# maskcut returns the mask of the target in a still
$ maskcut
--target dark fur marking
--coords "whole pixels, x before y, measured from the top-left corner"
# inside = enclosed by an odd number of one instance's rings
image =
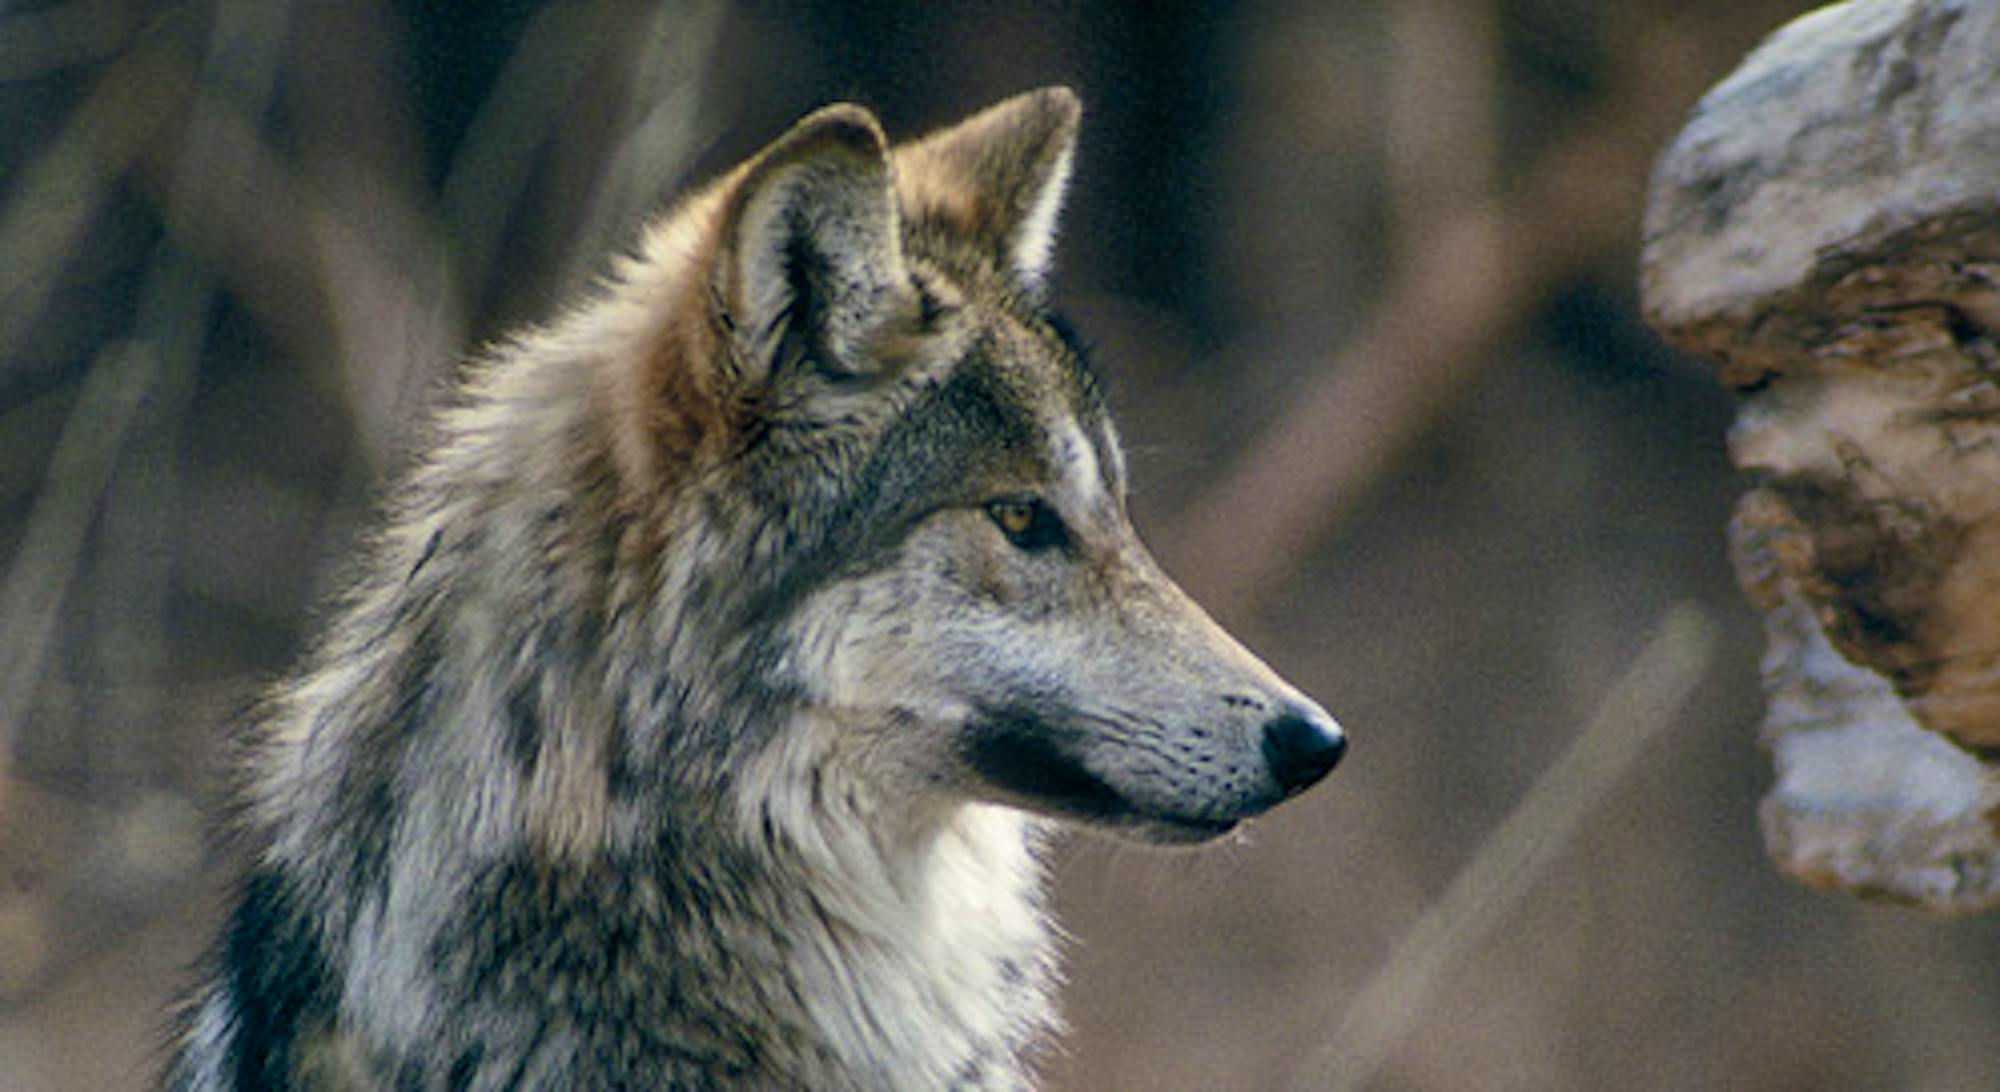
[[[440,546],[443,534],[441,529],[432,533],[418,559],[413,565],[406,576],[406,583],[415,578],[418,574],[436,555]]]
[[[913,281],[917,294],[919,310],[919,321],[925,330],[935,330],[939,321],[950,310],[939,299],[927,278],[921,275],[913,275]]]
[[[246,878],[241,900],[227,928],[222,961],[227,991],[234,1001],[230,1056],[237,1088],[246,1089],[283,1089],[293,1085],[302,1038],[330,1019],[335,1000],[330,990],[330,975],[309,915],[299,907],[282,877],[262,869]]]
[[[1001,790],[1079,817],[1102,818],[1120,816],[1130,809],[1118,793],[1061,748],[1058,740],[1067,733],[1028,712],[1012,710],[989,713],[973,726],[966,756],[973,769]]]
[[[631,755],[632,738],[626,713],[621,708],[614,708],[606,746],[607,775],[607,789],[611,799],[618,803],[629,803],[637,799],[643,785]]]
[[[976,1056],[966,1062],[954,1079],[952,1087],[963,1088],[977,1088],[983,1086],[987,1079],[987,1069],[990,1059],[984,1056]]]
[[[393,789],[390,776],[386,773],[366,782],[364,787],[346,797],[353,802],[353,812],[348,821],[352,851],[348,872],[352,879],[346,894],[349,912],[355,912],[386,888],[392,837],[398,810],[398,796]]]
[[[351,911],[380,893],[385,885],[400,796],[395,788],[396,770],[411,740],[420,737],[422,725],[432,717],[438,698],[436,690],[443,644],[434,624],[421,621],[404,656],[397,662],[393,701],[370,730],[379,736],[377,746],[353,749],[354,761],[343,769],[341,798],[354,804],[342,811],[340,820],[351,855],[346,897]]]
[[[1090,344],[1067,317],[1051,310],[1039,316],[1043,326],[1053,333],[1064,350],[1064,359],[1084,404],[1080,407],[1085,417],[1102,417],[1108,413],[1108,399],[1101,371],[1095,365]]]
[[[789,307],[773,319],[780,328],[774,359],[769,362],[773,376],[781,369],[789,372],[816,371],[832,379],[851,378],[857,373],[847,362],[836,359],[826,337],[829,315],[842,301],[829,298],[839,285],[832,261],[814,245],[814,236],[804,214],[794,208],[788,218],[788,237],[784,251],[784,273],[792,292]]]
[[[542,745],[543,724],[532,682],[525,682],[512,689],[506,700],[505,744],[508,755],[524,778],[532,777],[539,758]]]
[[[447,1075],[446,1084],[450,1092],[466,1092],[471,1088],[485,1054],[483,1044],[475,1043],[461,1051],[454,1061]]]

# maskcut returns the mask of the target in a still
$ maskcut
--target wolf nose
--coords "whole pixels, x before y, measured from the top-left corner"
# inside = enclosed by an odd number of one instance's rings
[[[1287,796],[1294,795],[1316,783],[1335,767],[1347,749],[1346,737],[1336,722],[1319,711],[1293,708],[1265,725],[1262,750],[1273,775]]]

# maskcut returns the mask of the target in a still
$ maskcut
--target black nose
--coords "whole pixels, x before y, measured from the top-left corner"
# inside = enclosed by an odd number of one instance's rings
[[[1346,738],[1339,726],[1322,714],[1312,715],[1297,711],[1289,711],[1265,725],[1262,751],[1273,774],[1287,796],[1300,792],[1316,783],[1335,767],[1347,749]]]

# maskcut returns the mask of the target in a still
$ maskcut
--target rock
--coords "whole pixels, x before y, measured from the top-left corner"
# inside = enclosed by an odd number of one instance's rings
[[[1731,455],[1753,478],[1730,530],[1739,576],[1768,625],[1766,735],[1780,778],[1763,811],[1768,846],[1783,869],[1812,883],[1954,911],[2000,906],[2000,835],[2000,508],[2000,348],[2000,0],[1853,0],[1803,17],[1778,32],[1704,98],[1654,171],[1646,219],[1640,281],[1648,320],[1670,341],[1716,360],[1722,380],[1742,395]]]
[[[1648,318],[1677,342],[1722,361],[1732,385],[1752,385],[1875,304],[1953,301],[1990,320],[2000,315],[1992,262],[2000,259],[2000,225],[1991,216],[2000,195],[2000,24],[1992,4],[1980,0],[1857,0],[1811,13],[1780,30],[1704,98],[1654,171],[1645,223],[1641,281]]]

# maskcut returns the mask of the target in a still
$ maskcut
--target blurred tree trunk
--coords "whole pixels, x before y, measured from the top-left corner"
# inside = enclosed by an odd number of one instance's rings
[[[1671,341],[1716,360],[1723,381],[1742,394],[1731,454],[1752,478],[1731,530],[1738,573],[1768,630],[1765,734],[1779,777],[1762,810],[1767,847],[1782,869],[1810,884],[1957,912],[2000,906],[2000,464],[2000,351],[2000,37],[2000,4],[1990,0],[1857,0],[1805,16],[1776,34],[1703,100],[1654,172],[1640,275],[1648,320]]]

